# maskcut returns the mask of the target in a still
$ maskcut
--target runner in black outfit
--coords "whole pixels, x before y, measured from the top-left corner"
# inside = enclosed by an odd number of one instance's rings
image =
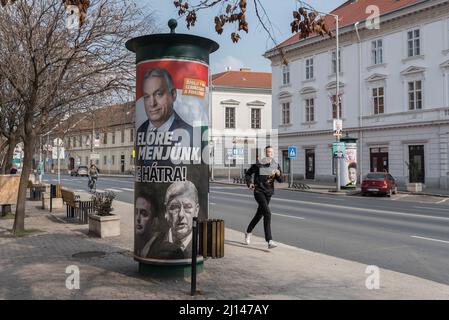
[[[249,189],[254,189],[254,196],[259,206],[255,215],[248,227],[245,234],[245,243],[249,245],[252,231],[263,216],[264,220],[264,225],[265,239],[268,244],[268,248],[274,248],[278,245],[272,240],[271,227],[271,212],[269,207],[269,203],[274,191],[274,180],[282,183],[282,173],[279,165],[273,158],[273,149],[270,145],[265,148],[265,153],[266,157],[252,165],[245,175],[247,185]],[[252,178],[254,174],[254,183],[251,182]]]

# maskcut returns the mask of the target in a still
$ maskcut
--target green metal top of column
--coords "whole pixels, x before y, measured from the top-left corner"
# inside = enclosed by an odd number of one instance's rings
[[[194,60],[204,62],[209,65],[209,54],[218,50],[219,46],[216,42],[207,38],[186,34],[176,34],[174,31],[177,26],[177,22],[175,19],[171,19],[168,24],[172,32],[170,33],[147,35],[134,38],[126,42],[126,48],[131,51],[136,53],[136,63],[147,60],[166,58],[183,58],[189,60]]]

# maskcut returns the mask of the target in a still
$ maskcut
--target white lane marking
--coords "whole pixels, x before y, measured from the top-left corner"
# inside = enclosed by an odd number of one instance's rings
[[[440,242],[449,244],[449,241],[447,241],[436,239],[423,237],[417,236],[410,236],[413,238],[421,239],[431,241]]]
[[[128,188],[120,188],[125,191],[129,191],[134,192],[134,189]]]
[[[122,190],[110,188],[108,188],[104,190],[109,191],[120,193],[124,191]]]
[[[428,207],[418,206],[414,206],[414,208],[423,209],[431,210],[435,210],[444,211],[449,213],[449,208],[438,208]]]
[[[301,217],[294,216],[281,214],[277,213],[273,213],[272,211],[272,215],[274,215],[284,217],[297,219],[301,220],[305,220],[305,218]]]
[[[429,216],[417,214],[412,214],[401,212],[390,211],[384,210],[378,210],[363,208],[359,208],[347,206],[338,205],[334,204],[314,203],[306,201],[283,199],[274,198],[272,201],[281,202],[287,202],[292,203],[326,207],[333,209],[337,208],[355,211],[360,211],[377,214],[388,214],[402,216],[439,220],[449,220],[449,217],[443,217]],[[246,195],[221,191],[212,191],[213,193],[231,195],[235,197],[240,197],[251,198],[251,195]]]
[[[101,189],[96,189],[96,192],[103,193],[106,191]]]
[[[210,205],[216,205],[216,203],[210,202]]]
[[[327,198],[329,197],[323,197],[320,196],[316,197],[316,198],[328,200],[334,200],[345,201],[345,199],[332,197]]]
[[[446,202],[448,199],[449,201],[449,198],[445,198],[447,199],[444,199],[440,201],[436,202],[436,204],[438,204]]]
[[[389,199],[393,201],[397,200],[410,196],[408,195],[396,195],[392,198]]]

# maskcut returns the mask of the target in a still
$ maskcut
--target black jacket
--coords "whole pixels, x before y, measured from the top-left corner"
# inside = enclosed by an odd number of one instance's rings
[[[279,183],[282,182],[282,173],[280,166],[273,159],[270,163],[266,163],[263,158],[261,162],[259,161],[252,165],[247,171],[245,177],[248,188],[249,187],[252,179],[252,175],[254,175],[254,182],[255,188],[254,192],[262,192],[270,196],[274,193],[274,180],[278,181]],[[281,174],[278,176],[273,175],[272,171],[278,169]]]

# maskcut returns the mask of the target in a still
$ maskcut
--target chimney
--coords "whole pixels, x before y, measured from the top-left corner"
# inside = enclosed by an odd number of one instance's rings
[[[243,72],[247,72],[251,71],[251,68],[240,68],[240,71]]]

